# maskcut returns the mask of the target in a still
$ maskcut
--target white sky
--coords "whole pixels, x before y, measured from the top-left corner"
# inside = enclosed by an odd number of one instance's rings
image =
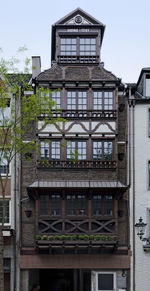
[[[40,55],[42,63],[42,70],[50,68],[51,31],[51,25],[67,14],[78,7],[79,7],[106,25],[102,48],[101,61],[105,62],[105,68],[111,71],[125,82],[136,82],[142,67],[150,67],[150,0],[102,0],[41,0],[7,0],[3,1],[1,0],[0,8],[1,12],[0,21],[0,47],[4,50],[0,55],[1,56],[7,59],[14,55],[18,48],[24,45],[29,49],[24,55],[30,57],[33,55]]]

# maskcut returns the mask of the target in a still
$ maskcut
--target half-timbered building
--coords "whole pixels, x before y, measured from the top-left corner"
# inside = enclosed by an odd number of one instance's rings
[[[102,23],[78,8],[57,22],[52,27],[51,68],[40,73],[40,57],[33,57],[33,83],[34,89],[42,87],[51,89],[51,97],[60,109],[53,112],[54,116],[64,118],[61,122],[49,125],[42,129],[42,116],[35,128],[35,135],[40,146],[40,153],[31,154],[32,162],[22,158],[21,175],[21,197],[22,201],[27,198],[26,202],[21,204],[21,254],[20,258],[21,278],[21,290],[26,291],[36,283],[40,285],[42,291],[47,290],[76,291],[129,290],[129,274],[130,256],[128,242],[128,203],[127,158],[127,104],[123,86],[120,79],[106,69],[101,61],[101,49],[105,27]],[[30,132],[26,140],[32,139]]]

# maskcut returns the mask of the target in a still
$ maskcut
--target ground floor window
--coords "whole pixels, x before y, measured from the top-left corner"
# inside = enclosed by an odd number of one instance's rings
[[[97,272],[96,275],[96,291],[101,291],[108,290],[106,291],[110,290],[111,291],[116,290],[116,275],[115,273],[107,272]]]

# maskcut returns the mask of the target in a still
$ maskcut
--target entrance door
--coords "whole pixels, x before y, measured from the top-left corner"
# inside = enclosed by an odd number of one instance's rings
[[[112,272],[98,272],[92,271],[92,291],[116,291],[116,273]]]
[[[40,287],[41,287],[40,291],[68,291],[73,290],[73,270],[51,270],[43,269],[45,270],[40,270]]]

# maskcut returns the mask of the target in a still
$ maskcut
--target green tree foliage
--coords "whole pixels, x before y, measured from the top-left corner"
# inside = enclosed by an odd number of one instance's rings
[[[55,115],[57,110],[56,104],[51,98],[51,93],[49,89],[40,88],[35,91],[29,83],[31,76],[29,73],[30,61],[25,58],[24,65],[24,72],[19,73],[17,66],[19,62],[19,58],[15,57],[8,61],[5,61],[2,57],[0,60],[0,191],[3,204],[2,211],[2,219],[0,235],[0,290],[3,291],[4,289],[2,264],[3,260],[2,253],[2,230],[5,221],[6,189],[9,178],[9,174],[10,166],[14,158],[20,159],[22,155],[26,155],[28,161],[30,158],[30,153],[38,149],[38,145],[36,135],[38,132],[36,125],[40,119],[41,126],[40,130],[44,129],[49,124],[57,124],[62,120],[53,116],[53,109],[55,109]],[[19,51],[26,51],[25,47],[19,49]],[[26,135],[30,135],[30,139],[26,140]]]

